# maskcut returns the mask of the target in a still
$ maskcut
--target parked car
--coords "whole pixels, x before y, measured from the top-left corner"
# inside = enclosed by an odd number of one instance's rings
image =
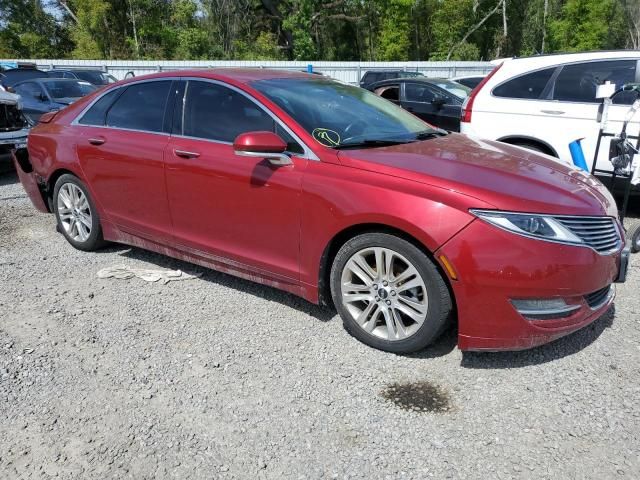
[[[471,89],[475,88],[485,77],[485,75],[475,75],[473,76],[463,76],[451,78],[451,80],[461,84]]]
[[[386,80],[401,78],[410,78],[423,77],[422,73],[414,71],[396,70],[373,70],[365,72],[360,81],[360,87],[364,88],[368,88],[371,84]]]
[[[0,82],[5,90],[9,87],[14,87],[18,83],[28,80],[43,78],[47,78],[48,76],[47,72],[42,71],[35,68],[17,68],[13,69],[8,69],[3,71],[0,77]]]
[[[36,79],[19,83],[13,86],[14,89],[22,98],[24,106],[23,107],[24,112],[34,123],[38,121],[41,115],[45,113],[58,110],[67,106],[82,97],[96,90],[96,87],[88,82],[69,79],[58,79],[48,78],[46,79]]]
[[[78,69],[70,69],[66,70],[62,69],[52,69],[47,72],[50,77],[55,78],[68,78],[82,80],[90,83],[96,86],[102,86],[117,82],[117,80],[114,76],[100,70]]]
[[[460,125],[460,114],[463,101],[471,90],[465,86],[446,79],[430,78],[408,78],[404,79],[388,80],[370,85],[369,90],[395,103],[431,124],[449,131],[459,131]]]
[[[59,230],[71,245],[81,250],[95,250],[107,240],[138,246],[286,290],[313,302],[334,303],[348,331],[369,346],[397,353],[420,350],[437,338],[455,311],[458,324],[458,345],[465,350],[523,349],[548,342],[588,325],[610,308],[615,292],[613,283],[624,279],[629,252],[624,251],[615,202],[605,187],[591,176],[544,156],[498,142],[482,141],[437,130],[402,109],[364,89],[303,73],[263,70],[224,70],[163,72],[111,85],[59,112],[46,113],[30,133],[28,145],[29,163],[17,166],[19,176],[35,207],[44,212],[54,212]]]
[[[463,108],[461,129],[463,133],[492,140],[498,140],[554,156],[567,163],[572,162],[568,144],[583,137],[582,145],[589,168],[592,165],[599,128],[597,117],[600,100],[595,98],[597,86],[609,81],[621,87],[624,83],[640,81],[640,51],[614,51],[540,56],[503,60],[474,91]],[[609,131],[619,132],[625,115],[635,96],[629,92],[617,96],[609,114]],[[605,138],[597,162],[598,168],[612,170],[608,157],[608,143],[610,138]],[[629,134],[638,134],[639,118],[629,125]]]
[[[20,97],[5,91],[0,91],[0,157],[6,156],[12,148],[23,148],[26,146],[27,136],[31,125],[22,113],[20,101]]]

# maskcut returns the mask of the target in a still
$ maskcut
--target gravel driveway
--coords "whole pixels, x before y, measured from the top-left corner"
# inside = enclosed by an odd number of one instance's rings
[[[640,479],[640,254],[633,258],[628,282],[619,287],[615,310],[581,332],[534,350],[519,353],[463,354],[455,348],[455,334],[450,332],[429,350],[408,357],[379,352],[357,342],[345,332],[336,314],[279,291],[139,250],[115,245],[96,254],[76,251],[54,229],[54,217],[36,212],[13,174],[0,177],[0,478],[146,479],[309,478],[444,478]],[[119,264],[150,268],[178,268],[202,275],[201,279],[160,284],[131,280],[97,279],[97,270]]]

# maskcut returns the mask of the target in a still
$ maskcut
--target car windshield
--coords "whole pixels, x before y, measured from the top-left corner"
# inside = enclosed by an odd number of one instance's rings
[[[62,81],[51,81],[45,83],[45,87],[53,100],[69,98],[78,98],[86,95],[96,90],[96,87],[85,81],[64,80]]]
[[[328,147],[339,148],[354,145],[380,146],[386,144],[409,142],[439,134],[440,132],[394,104],[364,89],[326,79],[315,79],[283,78],[256,81],[250,84],[285,111],[320,143]]]
[[[470,93],[472,89],[466,86],[451,80],[447,80],[431,79],[432,83],[461,99],[465,99]]]

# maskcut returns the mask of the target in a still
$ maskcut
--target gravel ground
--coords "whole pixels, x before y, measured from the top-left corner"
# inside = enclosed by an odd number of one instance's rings
[[[36,212],[13,174],[0,177],[0,384],[0,478],[181,478],[367,478],[447,478],[636,479],[640,477],[640,294],[640,255],[633,257],[629,280],[619,288],[615,310],[582,331],[544,347],[520,353],[463,354],[455,348],[455,334],[450,332],[433,347],[409,358],[376,351],[357,342],[344,331],[337,315],[282,292],[139,250],[115,246],[97,253],[83,253],[72,248],[54,229],[53,217]],[[204,274],[200,279],[159,285],[139,280],[96,279],[97,270],[122,263],[147,268],[169,267]]]

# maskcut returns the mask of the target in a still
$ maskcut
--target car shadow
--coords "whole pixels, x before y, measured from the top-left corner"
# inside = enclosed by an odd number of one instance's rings
[[[115,253],[122,257],[151,263],[162,269],[180,270],[187,273],[193,274],[197,273],[201,274],[200,280],[240,291],[262,299],[283,304],[308,315],[322,322],[328,322],[337,316],[335,309],[313,304],[297,296],[269,286],[264,285],[227,274],[211,269],[135,247],[113,244],[94,253]]]
[[[613,305],[604,315],[585,328],[547,344],[529,350],[505,352],[463,352],[461,367],[475,369],[500,369],[519,368],[543,364],[569,356],[579,352],[593,343],[605,330],[613,325],[615,314],[615,305]]]
[[[2,171],[0,168],[0,186],[6,186],[15,184],[19,182],[18,176],[13,168],[10,170]]]

